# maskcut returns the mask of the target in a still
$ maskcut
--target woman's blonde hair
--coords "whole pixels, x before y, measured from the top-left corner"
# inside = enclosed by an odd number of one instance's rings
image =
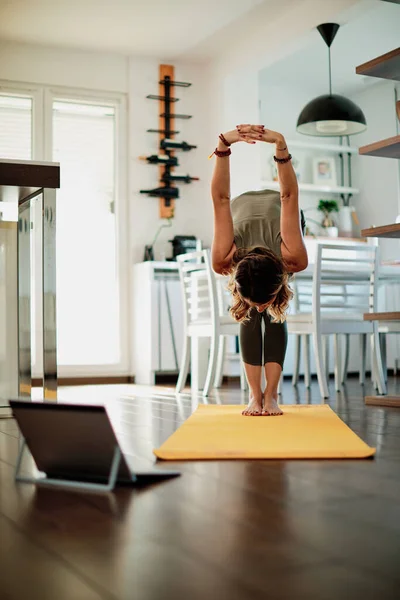
[[[237,249],[233,256],[228,287],[232,295],[232,305],[230,309],[230,313],[236,321],[241,322],[248,320],[251,307],[247,300],[260,305],[273,301],[266,309],[273,323],[284,322],[286,318],[286,312],[293,294],[289,284],[289,277],[283,261],[272,250],[262,247]]]

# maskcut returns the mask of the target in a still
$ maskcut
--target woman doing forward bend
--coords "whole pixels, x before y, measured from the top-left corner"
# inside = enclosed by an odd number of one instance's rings
[[[230,289],[232,293],[231,315],[240,323],[240,338],[241,354],[250,390],[249,403],[243,415],[278,415],[283,414],[277,403],[277,391],[285,356],[287,341],[287,330],[285,316],[292,294],[288,282],[289,274],[305,269],[308,263],[307,254],[303,238],[303,217],[299,208],[297,179],[291,163],[291,158],[283,135],[259,125],[244,124],[220,136],[215,153],[216,159],[211,188],[214,210],[214,236],[212,248],[212,261],[215,272],[230,275]],[[254,143],[263,142],[274,144],[280,192],[268,190],[246,192],[230,201],[230,160],[231,146],[238,142]],[[261,390],[261,377],[264,365],[267,384],[265,391]],[[262,337],[262,320],[265,324],[264,341]]]

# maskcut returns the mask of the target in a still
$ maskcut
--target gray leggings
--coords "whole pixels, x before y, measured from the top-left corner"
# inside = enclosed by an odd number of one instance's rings
[[[279,364],[283,367],[287,344],[287,323],[272,323],[267,311],[260,313],[253,307],[250,313],[250,320],[240,324],[240,337],[241,353],[244,363],[256,366],[261,366],[269,362],[274,362]],[[262,338],[262,318],[265,324],[264,345]]]

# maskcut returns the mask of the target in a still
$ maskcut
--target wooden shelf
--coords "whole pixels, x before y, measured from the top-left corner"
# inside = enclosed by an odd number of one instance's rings
[[[356,68],[356,74],[400,81],[400,48],[396,49],[376,58],[357,67]]]
[[[299,191],[314,193],[321,193],[344,194],[350,194],[354,195],[359,193],[359,189],[350,187],[336,186],[326,186],[316,185],[308,183],[298,183]],[[263,181],[261,182],[262,186],[260,189],[264,189],[279,190],[280,189],[279,182],[275,181]]]
[[[384,321],[395,321],[400,320],[400,312],[380,312],[375,313],[371,312],[372,313],[364,313],[363,317],[365,322],[366,321],[373,321],[377,320]]]
[[[400,158],[400,135],[398,135],[393,137],[364,146],[359,148],[359,154],[362,155],[383,157],[390,158]]]
[[[364,237],[375,237],[396,238],[400,238],[400,223],[391,224],[377,227],[373,227],[361,230],[361,235]]]

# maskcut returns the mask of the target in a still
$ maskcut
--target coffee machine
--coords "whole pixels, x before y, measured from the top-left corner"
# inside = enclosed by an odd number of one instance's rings
[[[201,250],[202,248],[201,240],[198,240],[195,236],[191,236],[177,235],[173,239],[168,241],[172,244],[172,257],[167,259],[171,261],[176,261],[176,257],[181,254],[193,252]]]

